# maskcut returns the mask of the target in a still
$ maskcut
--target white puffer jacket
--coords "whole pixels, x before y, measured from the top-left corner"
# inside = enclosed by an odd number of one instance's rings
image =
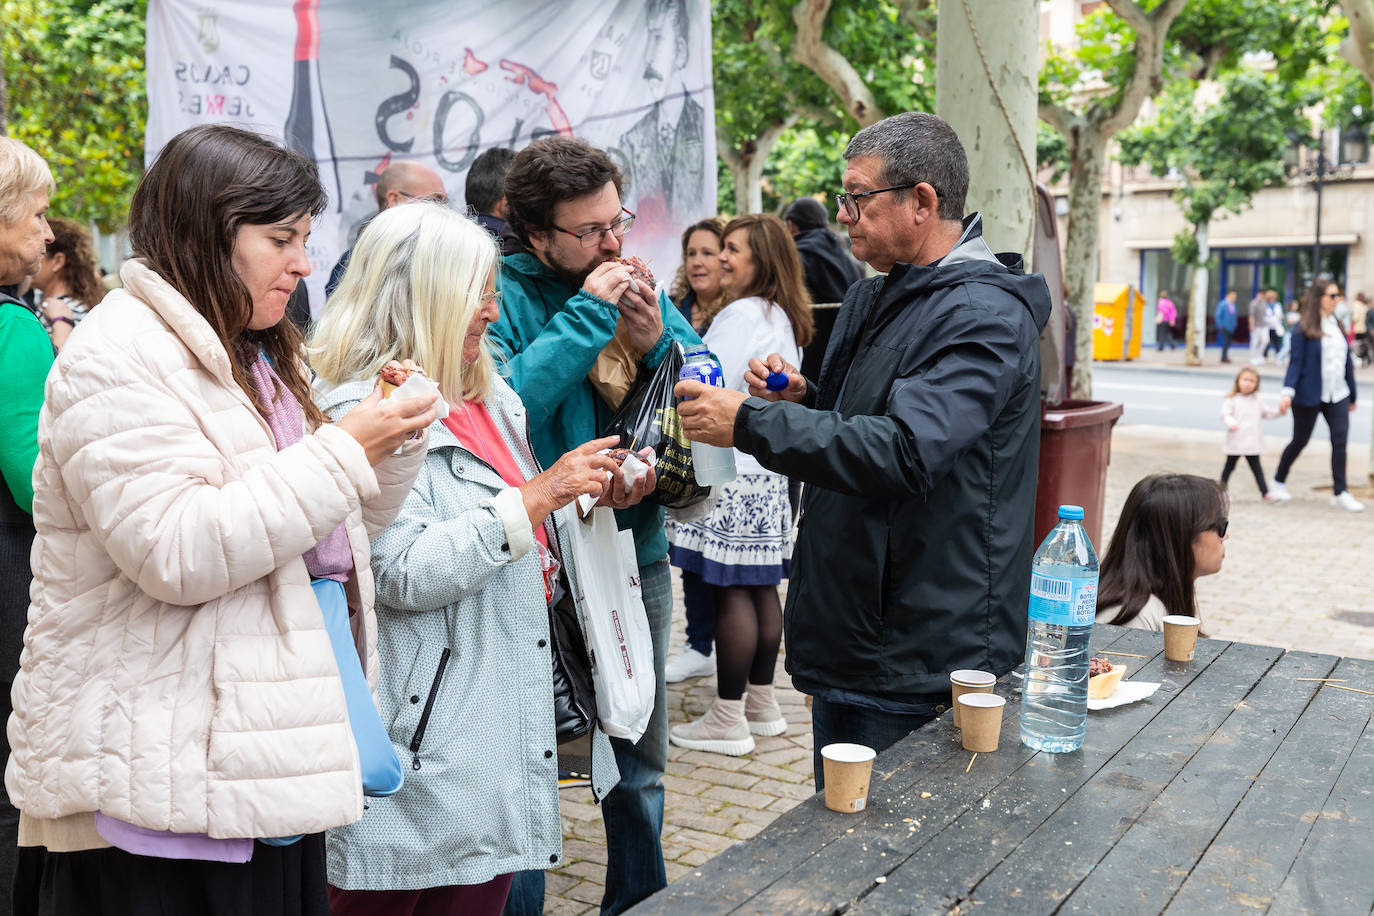
[[[329,425],[279,453],[266,423],[233,379],[230,358],[206,321],[169,285],[139,261],[121,270],[125,289],[112,292],[71,337],[49,375],[40,423],[35,482],[32,600],[8,729],[12,752],[4,778],[12,802],[28,816],[48,819],[97,810],[143,827],[231,838],[306,834],[354,822],[362,815],[361,779],[337,668],[301,555],[343,521],[356,568],[347,585],[356,642],[370,682],[376,683],[377,661],[369,535],[389,525],[403,503],[425,456],[427,439],[416,440],[373,471],[353,437]]]

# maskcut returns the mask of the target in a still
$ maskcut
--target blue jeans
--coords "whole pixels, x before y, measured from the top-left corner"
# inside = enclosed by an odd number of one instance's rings
[[[716,615],[715,602],[711,587],[696,573],[683,571],[681,576],[684,596],[684,605],[686,621],[686,640],[688,647],[708,657],[713,650]]]
[[[540,916],[543,912],[545,892],[545,873],[541,870],[528,870],[514,873],[511,885],[503,912],[503,916]]]
[[[867,746],[880,753],[936,717],[938,713],[936,705],[930,704],[928,712],[910,713],[891,713],[865,707],[833,702],[813,696],[812,716],[813,734],[813,771],[817,791],[824,789],[824,776],[821,749],[830,743],[852,743]]]
[[[608,849],[606,889],[602,902],[602,913],[608,916],[621,913],[667,885],[661,847],[665,792],[661,780],[667,762],[668,734],[664,667],[668,649],[673,604],[669,566],[666,559],[640,569],[643,599],[654,645],[656,692],[655,708],[646,731],[638,743],[610,738],[621,779],[602,802]]]
[[[1221,361],[1229,361],[1229,351],[1234,334],[1234,331],[1230,331],[1223,329],[1218,329],[1218,338],[1221,349]]]
[[[640,569],[643,600],[653,640],[656,684],[655,708],[646,731],[637,744],[622,739],[610,738],[621,780],[601,802],[607,839],[608,862],[602,912],[608,916],[623,912],[667,885],[661,845],[665,793],[661,780],[667,761],[668,736],[664,668],[667,653],[673,603],[669,567],[666,559]],[[545,879],[543,871],[516,872],[503,916],[539,916],[543,910]]]

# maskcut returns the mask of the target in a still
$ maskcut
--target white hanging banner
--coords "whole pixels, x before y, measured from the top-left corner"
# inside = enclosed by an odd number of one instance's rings
[[[626,175],[623,203],[639,217],[625,249],[649,261],[660,280],[669,281],[680,261],[679,233],[687,224],[717,212],[709,0],[430,0],[391,5],[370,0],[216,0],[212,5],[176,0],[149,0],[147,39],[148,116],[146,141],[148,162],[174,134],[199,123],[234,123],[272,134],[315,158],[331,204],[310,237],[312,303],[318,311],[329,271],[376,206],[374,188],[379,175],[392,161],[415,160],[438,170],[455,206],[462,206],[465,174],[475,156],[492,147],[521,148],[544,135],[575,135],[607,150]]]

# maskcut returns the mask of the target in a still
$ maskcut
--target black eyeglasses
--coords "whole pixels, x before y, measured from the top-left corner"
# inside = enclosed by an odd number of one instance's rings
[[[552,224],[553,229],[578,239],[580,246],[584,248],[590,248],[599,245],[604,234],[609,231],[615,238],[620,239],[631,230],[636,217],[634,213],[622,207],[623,216],[613,222],[607,227],[591,229],[581,233],[575,233]]]
[[[448,198],[446,194],[442,193],[427,195],[414,195],[398,189],[396,189],[400,195],[410,200],[435,203],[446,206],[448,205]]]
[[[1217,534],[1219,538],[1224,538],[1227,534],[1229,523],[1229,519],[1222,519],[1208,530],[1214,530]]]
[[[836,195],[837,206],[846,213],[852,222],[857,223],[861,217],[861,212],[858,204],[859,200],[883,193],[906,190],[916,187],[919,182],[913,182],[864,192],[854,193],[844,192]]]

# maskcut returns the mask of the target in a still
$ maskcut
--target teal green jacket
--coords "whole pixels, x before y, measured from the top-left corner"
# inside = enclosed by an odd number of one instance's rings
[[[618,307],[569,284],[528,252],[504,257],[501,272],[501,317],[489,327],[501,371],[528,411],[531,445],[541,465],[548,468],[564,453],[603,434],[613,414],[586,377],[597,357],[615,333]],[[633,529],[639,565],[646,566],[663,558],[667,552],[662,508],[652,502],[616,512],[621,529]],[[665,332],[642,361],[651,371],[661,363],[674,339],[685,347],[701,343],[699,337],[665,295],[659,296]]]

